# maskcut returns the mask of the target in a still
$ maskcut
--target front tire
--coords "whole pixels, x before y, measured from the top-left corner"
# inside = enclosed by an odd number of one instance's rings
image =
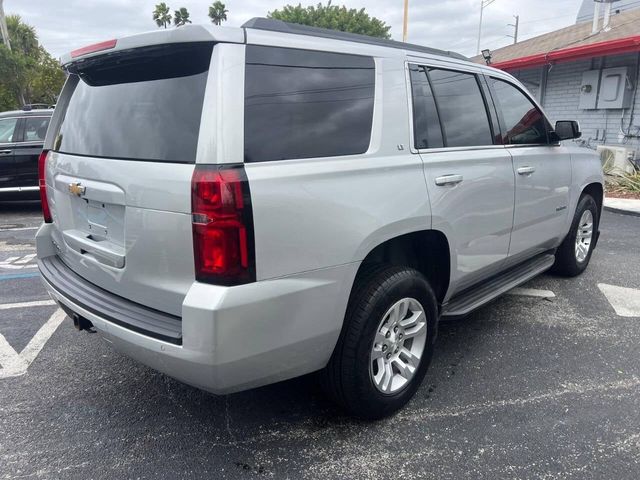
[[[382,265],[368,269],[357,277],[347,310],[344,327],[329,363],[321,374],[323,387],[327,394],[351,414],[364,419],[378,419],[389,415],[401,408],[411,399],[419,387],[431,361],[437,330],[438,311],[436,298],[428,282],[421,273],[411,268]]]
[[[594,199],[588,194],[584,194],[580,199],[577,206],[569,233],[555,254],[556,258],[552,271],[560,275],[571,277],[581,274],[588,266],[595,244],[599,221],[598,214],[598,206]]]

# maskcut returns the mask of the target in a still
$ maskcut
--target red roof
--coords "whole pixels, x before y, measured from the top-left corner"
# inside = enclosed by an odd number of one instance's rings
[[[612,15],[609,27],[592,34],[592,21],[576,24],[504,47],[492,51],[492,66],[498,68],[506,70],[529,68],[551,63],[571,61],[598,56],[614,55],[636,51],[640,51],[640,7],[617,14]],[[472,59],[479,63],[484,63],[483,57],[479,56]],[[604,20],[600,19],[600,27]]]
[[[512,69],[518,69],[534,67],[554,62],[571,61],[587,58],[611,55],[616,55],[631,52],[640,51],[640,35],[635,36],[574,47],[570,47],[545,53],[542,53],[491,64],[491,66],[497,68],[505,70]]]

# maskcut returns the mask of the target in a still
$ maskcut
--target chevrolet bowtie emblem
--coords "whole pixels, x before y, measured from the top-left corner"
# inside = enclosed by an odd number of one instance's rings
[[[83,186],[78,182],[74,183],[70,183],[68,186],[68,189],[70,193],[79,197],[83,195],[84,195],[85,191],[86,191],[86,187]]]

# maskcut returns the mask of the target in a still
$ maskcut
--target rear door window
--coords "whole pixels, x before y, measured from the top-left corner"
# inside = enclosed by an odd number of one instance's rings
[[[253,162],[360,154],[367,151],[370,142],[373,114],[375,75],[374,60],[370,57],[335,53],[260,46],[246,46],[245,98],[245,162]]]
[[[70,81],[75,85],[55,141],[55,149],[63,153],[120,159],[191,163],[195,162],[199,129],[209,65],[213,46],[208,43],[194,43],[157,46],[131,50],[119,54],[91,59],[70,68]]]
[[[519,89],[505,81],[490,77],[489,81],[493,90],[497,105],[501,114],[505,132],[503,140],[504,144],[545,144],[549,141],[547,136],[550,126],[542,113],[531,100],[526,97]]]
[[[0,143],[11,143],[16,141],[15,137],[17,124],[18,124],[18,118],[8,118],[6,119],[0,119]]]
[[[492,132],[483,96],[475,74],[464,72],[430,68],[428,73],[444,131],[445,143],[447,147],[457,147],[493,145]]]
[[[437,148],[444,146],[440,123],[434,98],[425,67],[414,65],[409,65],[412,93],[414,128],[414,145],[416,149]]]
[[[26,117],[24,120],[24,132],[22,141],[27,142],[44,142],[50,119],[50,117]]]

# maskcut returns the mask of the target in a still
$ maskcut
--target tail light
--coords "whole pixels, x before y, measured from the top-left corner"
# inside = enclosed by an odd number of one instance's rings
[[[47,161],[49,157],[50,151],[44,149],[40,154],[38,160],[38,169],[39,187],[42,211],[45,223],[52,223],[52,219],[48,202],[47,196],[45,176],[46,166]]]
[[[249,185],[243,166],[231,166],[197,165],[192,176],[192,223],[194,256],[196,279],[201,282],[223,285],[236,285],[255,281],[255,260],[253,223]]]

